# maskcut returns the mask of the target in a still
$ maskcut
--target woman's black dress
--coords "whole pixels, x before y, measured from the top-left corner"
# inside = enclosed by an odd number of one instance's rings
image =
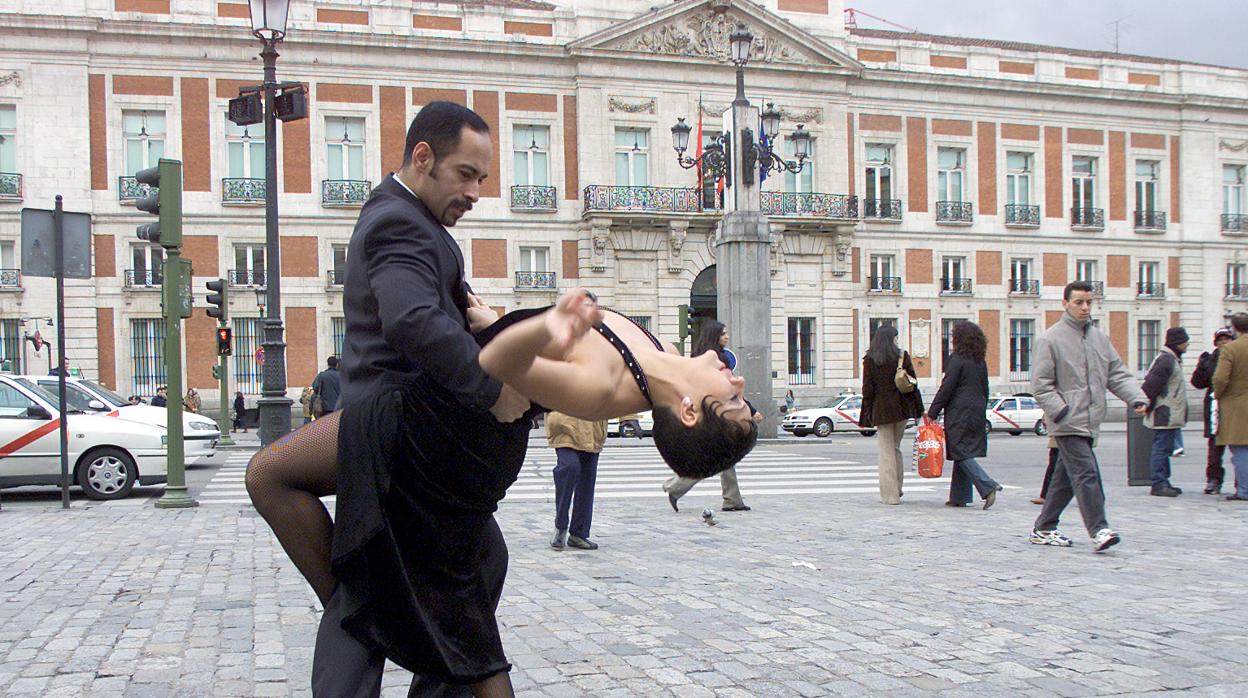
[[[491,414],[464,409],[448,393],[424,378],[397,377],[383,390],[342,410],[339,426],[339,475],[332,561],[344,609],[342,625],[354,637],[410,671],[449,683],[472,683],[509,668],[502,646],[495,617],[508,562],[507,547],[492,514],[524,464],[532,417],[543,409],[535,406],[517,422],[500,425]],[[545,309],[510,312],[476,337],[482,346],[507,327]]]

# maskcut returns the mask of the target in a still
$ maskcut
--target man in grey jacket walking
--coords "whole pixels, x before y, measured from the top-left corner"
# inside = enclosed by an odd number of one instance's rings
[[[1029,539],[1033,544],[1069,547],[1074,542],[1057,530],[1060,515],[1074,496],[1097,553],[1119,543],[1120,537],[1107,524],[1105,509],[1105,498],[1098,464],[1092,448],[1106,413],[1106,389],[1127,403],[1139,414],[1145,414],[1148,400],[1118,355],[1108,337],[1090,322],[1093,300],[1093,288],[1088,282],[1077,281],[1066,285],[1063,294],[1063,316],[1054,326],[1045,331],[1037,343],[1032,383],[1033,394],[1044,411],[1047,424],[1058,445],[1058,461],[1050,480],[1046,499]]]

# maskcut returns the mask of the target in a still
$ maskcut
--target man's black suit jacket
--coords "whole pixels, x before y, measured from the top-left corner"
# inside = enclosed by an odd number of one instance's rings
[[[446,229],[415,196],[389,175],[373,192],[362,210],[349,245],[344,297],[346,332],[341,362],[342,384],[340,408],[346,407],[397,379],[422,377],[445,389],[457,403],[471,410],[486,411],[496,402],[502,385],[479,368],[479,347],[469,332],[466,317],[467,300],[462,251]]]

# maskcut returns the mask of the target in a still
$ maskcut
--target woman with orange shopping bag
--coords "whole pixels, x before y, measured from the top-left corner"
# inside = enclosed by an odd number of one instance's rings
[[[985,361],[986,338],[979,326],[970,322],[958,322],[951,331],[951,351],[941,385],[928,410],[925,418],[935,421],[944,411],[945,455],[954,465],[947,506],[966,507],[972,500],[971,488],[973,484],[984,501],[983,509],[990,509],[1002,487],[986,473],[975,458],[987,456],[987,436],[985,408],[989,394],[988,374]]]

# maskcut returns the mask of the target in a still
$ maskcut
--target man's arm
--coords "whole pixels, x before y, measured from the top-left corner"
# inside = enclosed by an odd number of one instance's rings
[[[1050,340],[1045,334],[1037,342],[1034,355],[1035,361],[1033,368],[1032,391],[1034,397],[1052,426],[1067,417],[1069,407],[1061,396],[1057,386],[1055,354]]]
[[[459,403],[471,409],[486,411],[497,402],[502,385],[486,374],[478,363],[479,346],[465,328],[463,318],[449,316],[440,306],[442,287],[434,261],[447,253],[433,231],[418,227],[409,220],[391,215],[379,221],[367,235],[364,255],[370,287],[376,299],[384,338],[393,347],[402,352],[425,375],[454,395]]]

